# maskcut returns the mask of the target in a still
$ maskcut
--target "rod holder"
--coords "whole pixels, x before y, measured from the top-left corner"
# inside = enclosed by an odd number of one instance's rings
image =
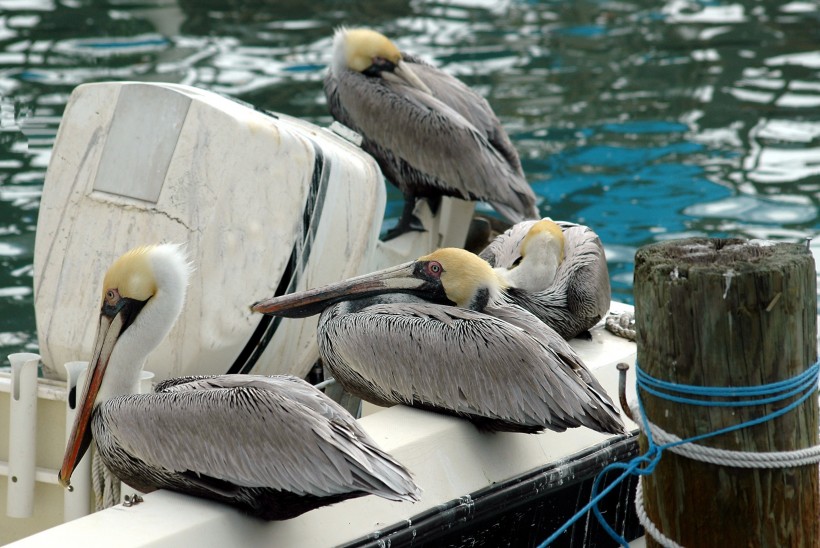
[[[152,371],[141,371],[138,383],[134,390],[134,393],[144,394],[153,392],[153,380],[155,375]]]
[[[40,356],[32,353],[15,353],[8,356],[11,367],[11,383],[9,442],[9,466],[6,516],[14,518],[30,518],[33,512],[36,469],[37,396],[37,375]]]
[[[67,522],[88,515],[91,511],[91,460],[88,451],[74,470],[71,480],[72,491],[64,490],[64,510],[63,521]],[[66,429],[65,434],[66,444],[72,431],[75,416],[84,391],[85,378],[89,362],[81,361],[65,362],[67,384],[66,387],[68,396],[66,404]]]

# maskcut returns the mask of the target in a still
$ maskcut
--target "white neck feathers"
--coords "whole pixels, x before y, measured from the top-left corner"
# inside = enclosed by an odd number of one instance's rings
[[[149,250],[149,258],[156,284],[156,293],[149,299],[133,322],[120,336],[112,352],[105,376],[97,398],[97,404],[114,396],[133,392],[147,357],[160,343],[166,337],[182,311],[191,268],[181,247],[175,244],[161,244]]]

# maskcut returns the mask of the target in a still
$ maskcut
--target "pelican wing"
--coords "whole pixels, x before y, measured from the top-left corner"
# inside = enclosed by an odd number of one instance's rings
[[[603,246],[597,234],[586,226],[576,225],[564,226],[568,223],[559,223],[564,230],[565,245],[568,250],[567,258],[577,268],[558,269],[553,285],[559,292],[563,289],[566,296],[566,306],[575,315],[582,318],[593,325],[610,311],[611,289],[606,258]]]
[[[334,371],[341,371],[344,376],[364,379],[376,398],[388,402],[424,405],[531,426],[536,425],[562,431],[567,428],[587,424],[599,430],[593,414],[600,408],[597,398],[580,382],[571,365],[566,364],[565,347],[558,353],[519,327],[496,317],[462,308],[414,302],[395,303],[370,305],[357,310],[342,303],[323,316],[320,325],[320,349]],[[537,329],[544,330],[544,326],[535,319]]]
[[[520,159],[516,150],[488,102],[484,98],[458,79],[415,56],[403,53],[403,60],[409,64],[413,71],[428,87],[434,96],[449,106],[470,122],[476,129],[484,134],[490,144],[499,151],[511,166],[523,175]]]
[[[379,159],[386,176],[400,187],[419,185],[435,188],[439,191],[466,199],[489,201],[514,222],[537,216],[534,193],[521,172],[520,162],[509,163],[509,150],[496,148],[490,139],[500,142],[498,136],[479,129],[466,117],[438,98],[401,83],[374,78],[352,71],[344,71],[339,74],[328,74],[325,85],[331,112],[336,119],[362,134],[365,140],[364,146]],[[474,120],[482,120],[481,115],[467,113]]]
[[[158,469],[195,476],[202,475],[243,487],[266,487],[301,494],[325,496],[359,490],[397,500],[415,498],[417,489],[402,466],[378,448],[345,411],[307,383],[293,377],[254,377],[237,375],[197,378],[184,383],[166,384],[163,392],[117,397],[100,406],[100,414],[106,425],[106,433],[129,454]]]
[[[544,329],[544,324],[535,316],[529,313],[518,306],[499,303],[486,307],[487,313],[504,320],[522,329],[535,338],[554,355],[560,366],[575,375],[568,375],[572,380],[578,383],[579,387],[593,396],[592,406],[586,409],[589,418],[596,423],[604,427],[606,431],[623,431],[623,424],[618,410],[605,390],[591,373],[569,344],[556,332],[550,328]],[[585,423],[588,426],[595,427]]]

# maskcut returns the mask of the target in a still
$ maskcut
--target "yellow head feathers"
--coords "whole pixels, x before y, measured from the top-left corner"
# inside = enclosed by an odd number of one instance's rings
[[[531,242],[542,236],[555,241],[558,245],[559,252],[558,261],[562,261],[564,257],[564,240],[562,228],[551,220],[545,219],[534,223],[523,240],[521,246],[521,253],[522,257],[527,255],[527,249]]]
[[[106,273],[103,284],[103,293],[104,299],[106,292],[115,288],[121,296],[141,301],[145,301],[156,293],[157,288],[152,266],[148,255],[155,246],[142,246],[129,251],[117,259]]]
[[[463,249],[453,248],[443,248],[423,257],[419,258],[419,261],[434,261],[439,263],[442,268],[440,280],[448,299],[454,302],[459,306],[468,308],[479,290],[488,289],[492,295],[500,289],[506,288],[507,284],[492,268],[488,263],[476,255]]]
[[[345,60],[347,67],[355,71],[362,72],[368,69],[376,58],[380,58],[396,64],[401,60],[401,55],[396,45],[385,36],[373,30],[362,28],[350,29],[342,28],[337,31],[337,35],[343,40]]]

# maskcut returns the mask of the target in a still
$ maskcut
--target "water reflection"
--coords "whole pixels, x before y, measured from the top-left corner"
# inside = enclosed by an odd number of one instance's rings
[[[35,349],[30,272],[39,195],[59,120],[71,90],[80,83],[116,79],[167,81],[192,85],[235,96],[263,108],[287,113],[321,124],[330,123],[320,86],[335,25],[366,24],[393,37],[401,47],[419,54],[460,77],[488,98],[520,151],[527,176],[541,198],[542,213],[593,225],[606,245],[615,299],[631,301],[632,259],[636,247],[658,240],[689,235],[736,236],[796,240],[816,233],[820,168],[819,10],[816,2],[688,1],[493,1],[489,0],[345,2],[182,0],[0,0],[0,352],[22,348]],[[399,215],[400,195],[389,186],[388,219]]]

